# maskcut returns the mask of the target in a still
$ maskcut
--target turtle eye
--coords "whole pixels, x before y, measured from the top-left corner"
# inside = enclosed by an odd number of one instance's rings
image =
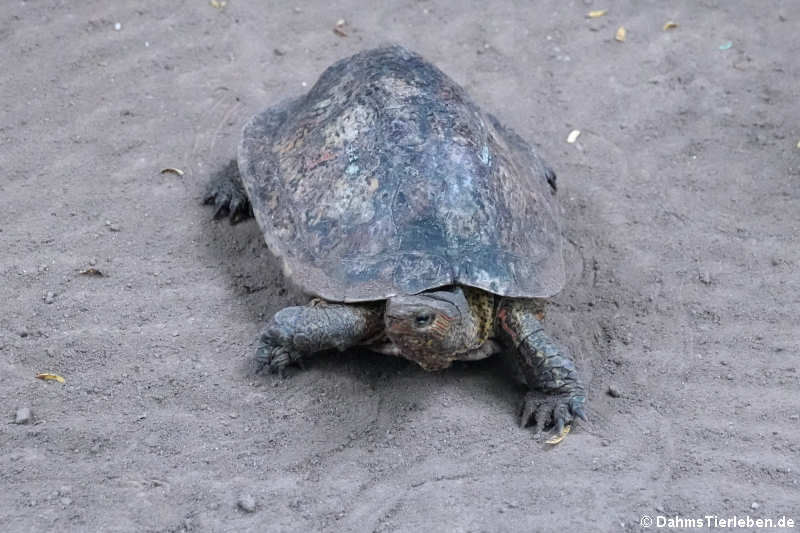
[[[434,316],[430,313],[426,312],[422,312],[415,316],[414,321],[416,327],[424,327],[432,323]]]

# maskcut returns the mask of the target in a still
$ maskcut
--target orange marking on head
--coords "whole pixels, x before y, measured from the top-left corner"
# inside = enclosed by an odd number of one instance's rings
[[[508,333],[512,340],[516,341],[517,337],[517,333],[508,325],[507,320],[508,316],[507,315],[507,310],[503,307],[498,313],[498,317],[500,320],[501,327]]]
[[[441,314],[437,314],[432,325],[432,329],[438,333],[443,335],[449,327],[451,321],[449,317]]]

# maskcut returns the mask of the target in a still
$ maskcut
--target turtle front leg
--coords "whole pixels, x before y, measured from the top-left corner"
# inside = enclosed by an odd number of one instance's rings
[[[271,372],[282,372],[285,367],[317,352],[332,349],[343,350],[362,343],[377,335],[383,327],[383,307],[377,304],[317,304],[313,303],[308,306],[287,307],[277,312],[267,325],[260,338],[260,345],[255,356],[260,364],[259,371],[268,367]]]
[[[542,307],[534,300],[507,300],[502,303],[498,313],[500,336],[513,351],[529,386],[553,395],[548,400],[543,402],[534,394],[527,394],[522,407],[520,423],[523,427],[535,422],[538,432],[551,422],[557,434],[576,417],[586,420],[584,409],[586,399],[584,388],[580,380],[574,363],[564,349],[557,346],[547,336],[540,320]]]

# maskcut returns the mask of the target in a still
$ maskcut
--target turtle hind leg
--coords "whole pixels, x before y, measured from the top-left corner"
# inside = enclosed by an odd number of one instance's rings
[[[253,216],[252,208],[241,180],[236,160],[232,160],[212,176],[207,186],[203,199],[204,204],[214,206],[214,219],[229,217],[232,224],[237,223]]]

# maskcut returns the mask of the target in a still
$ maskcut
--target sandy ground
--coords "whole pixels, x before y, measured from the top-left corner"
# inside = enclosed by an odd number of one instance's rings
[[[12,1],[4,3],[0,17],[0,300],[0,407],[0,520],[4,531],[639,531],[641,516],[800,518],[800,374],[798,318],[800,314],[800,16],[793,1],[587,1],[490,2],[396,1],[369,8],[359,2],[229,2],[220,10],[204,2]],[[233,157],[240,127],[249,115],[285,97],[300,94],[332,61],[387,41],[400,42],[420,52],[465,86],[475,100],[540,147],[559,175],[569,270],[567,287],[550,308],[548,323],[553,335],[573,348],[589,385],[590,419],[554,448],[515,424],[515,409],[524,390],[496,359],[431,374],[399,359],[359,351],[321,357],[289,379],[252,375],[251,357],[261,325],[279,308],[306,300],[282,278],[254,223],[214,223],[200,201],[207,176]],[[41,371],[64,375],[64,384],[33,379]],[[33,410],[29,424],[13,424],[19,408]],[[607,16],[589,20],[587,10],[609,8]],[[583,131],[575,145],[564,141],[572,128]],[[626,43],[613,40],[620,24],[628,29]],[[182,167],[186,175],[159,174],[164,167]],[[253,513],[236,506],[252,497]],[[79,275],[91,266],[105,277]],[[343,18],[345,37],[331,30]]]

